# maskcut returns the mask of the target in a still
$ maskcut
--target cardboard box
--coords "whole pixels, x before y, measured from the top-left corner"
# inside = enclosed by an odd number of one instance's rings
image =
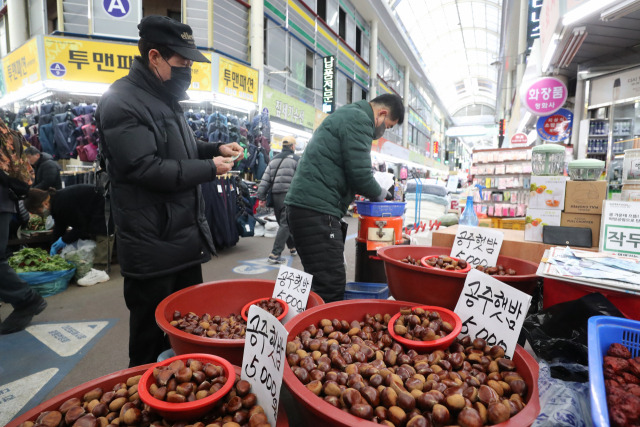
[[[542,242],[543,225],[558,226],[561,224],[561,216],[562,212],[558,210],[546,209],[533,209],[529,208],[526,213],[525,224],[524,237],[526,241]]]
[[[565,208],[564,211],[568,213],[576,213],[602,215],[602,210],[603,202],[607,197],[607,181],[567,181],[566,186]]]
[[[561,226],[572,227],[590,228],[592,232],[592,247],[597,247],[599,243],[601,220],[601,215],[571,213],[563,212],[561,216]]]
[[[531,176],[530,193],[528,207],[533,209],[552,210],[562,211],[565,204],[565,188],[568,177],[560,176],[534,176]]]

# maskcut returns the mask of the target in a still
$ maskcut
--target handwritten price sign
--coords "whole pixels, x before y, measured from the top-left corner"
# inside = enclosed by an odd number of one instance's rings
[[[503,232],[496,230],[482,227],[458,226],[458,230],[454,240],[450,256],[464,260],[473,266],[496,266],[504,236]]]
[[[505,349],[505,355],[509,358],[513,357],[520,331],[531,301],[531,296],[524,293],[492,277],[473,268],[468,274],[460,297],[454,311],[462,320],[461,335],[469,335],[472,339],[479,338],[486,340],[489,346],[500,345]]]
[[[282,324],[273,315],[253,304],[249,309],[242,366],[241,378],[251,383],[253,392],[256,396],[259,403],[263,408],[270,424],[276,426],[280,392],[282,383],[285,358],[285,346],[287,341],[288,333]]]
[[[289,312],[282,322],[284,324],[294,317],[298,314],[303,312],[306,308],[309,295],[311,289],[312,275],[287,266],[281,266],[276,281],[272,297],[284,300],[289,306]]]

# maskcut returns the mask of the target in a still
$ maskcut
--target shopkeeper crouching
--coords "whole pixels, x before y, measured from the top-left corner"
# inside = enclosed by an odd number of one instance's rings
[[[104,197],[97,192],[95,185],[80,184],[70,186],[61,190],[50,189],[47,191],[31,188],[24,202],[26,209],[31,213],[45,217],[51,215],[55,223],[53,230],[53,236],[56,240],[51,247],[51,255],[58,253],[66,246],[75,242],[79,239],[88,239],[96,241],[96,248],[94,258],[94,266],[106,268],[111,250],[109,246],[112,242],[108,237],[107,227],[105,217],[105,206]],[[92,268],[87,274],[78,280],[78,286],[90,286],[110,280],[108,274],[104,271]]]

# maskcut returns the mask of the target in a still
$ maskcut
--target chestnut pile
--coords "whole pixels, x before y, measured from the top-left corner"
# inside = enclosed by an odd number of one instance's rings
[[[282,306],[279,301],[274,298],[270,298],[268,299],[262,300],[252,305],[255,305],[275,316],[276,318],[282,314],[284,310]]]
[[[610,346],[604,359],[603,365],[609,415],[611,425],[615,427],[624,427],[640,425],[640,357],[633,358],[629,349],[621,344],[615,343]]]
[[[481,266],[475,266],[476,269],[489,275],[496,275],[500,276],[509,275],[517,275],[516,270],[510,268],[506,268],[501,265],[489,267]]]
[[[205,313],[200,317],[191,311],[183,317],[180,312],[176,310],[173,315],[173,319],[169,324],[189,334],[216,339],[244,339],[246,331],[246,322],[242,319],[241,315],[231,314],[227,317],[215,316]]]
[[[316,325],[311,325],[288,342],[286,348],[287,360],[293,372],[306,388],[326,402],[355,416],[384,425],[414,427],[456,425],[463,427],[475,427],[504,422],[524,408],[527,386],[512,360],[504,359],[504,349],[499,346],[489,347],[484,339],[457,338],[448,349],[419,354],[413,350],[407,351],[388,334],[387,325],[391,316],[387,314],[366,314],[363,322],[323,319]]]
[[[406,256],[408,257],[402,259],[401,262],[411,264],[409,265],[421,266],[421,264],[420,259],[416,259],[414,258],[410,255]]]
[[[394,324],[394,332],[399,336],[410,340],[419,341],[431,341],[442,338],[453,331],[453,326],[448,322],[442,320],[438,311],[427,311],[422,308],[401,308],[399,317]]]
[[[22,423],[19,427],[45,426],[50,427],[65,426],[88,427],[106,426],[111,427],[121,426],[178,427],[194,426],[221,427],[265,427],[270,425],[262,407],[257,404],[256,395],[250,392],[250,384],[236,375],[234,386],[227,395],[216,403],[214,408],[200,420],[190,421],[171,421],[163,418],[139,399],[137,389],[141,374],[129,378],[124,382],[116,384],[109,392],[98,387],[80,396],[71,398],[61,404],[57,410],[41,412],[35,420]]]
[[[426,260],[426,263],[430,266],[435,268],[439,268],[452,271],[465,269],[467,266],[467,262],[461,259],[457,260],[445,255],[441,255],[436,258],[431,258]]]
[[[203,364],[200,360],[189,359],[186,364],[181,360],[175,360],[169,365],[154,368],[153,373],[154,380],[149,389],[149,393],[156,399],[173,403],[179,403],[190,402],[202,399],[213,394],[222,388],[227,380],[224,369],[220,366],[209,363]]]

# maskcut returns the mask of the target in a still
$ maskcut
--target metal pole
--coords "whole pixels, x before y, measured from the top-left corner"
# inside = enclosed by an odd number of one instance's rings
[[[378,23],[377,19],[373,19],[370,24],[370,32],[371,36],[370,41],[369,62],[370,80],[369,100],[371,100],[377,96],[377,84],[378,52]]]

